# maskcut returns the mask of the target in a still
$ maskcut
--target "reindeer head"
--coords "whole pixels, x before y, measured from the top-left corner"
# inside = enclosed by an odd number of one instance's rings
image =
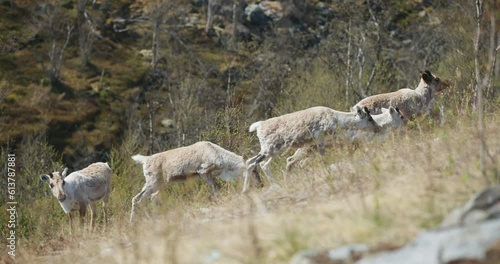
[[[405,121],[404,118],[403,114],[400,111],[398,107],[395,107],[391,106],[387,109],[388,108],[382,108],[382,113],[389,113],[391,122],[390,121],[389,126],[393,128],[397,128],[403,125]]]
[[[61,202],[62,202],[66,199],[66,195],[64,191],[64,187],[65,183],[64,179],[66,176],[68,168],[66,168],[61,172],[55,172],[40,176],[41,180],[48,183],[54,196],[55,197]]]
[[[422,80],[427,84],[433,89],[434,93],[439,93],[446,89],[450,87],[450,82],[446,80],[442,80],[434,75],[433,75],[430,71],[426,70],[420,74]]]
[[[452,82],[449,80],[440,80],[440,82],[435,91],[435,93],[441,93],[442,91],[447,89],[451,86]]]
[[[394,107],[396,108],[393,108],[395,113],[394,113],[396,116],[396,118],[401,119],[402,122],[406,121],[404,120],[404,116],[401,112],[398,107]],[[390,110],[391,112],[391,109]]]
[[[364,107],[363,109],[358,106],[356,106],[356,112],[360,120],[361,120],[360,124],[360,128],[366,130],[370,130],[376,133],[380,131],[382,129],[381,128],[375,121],[372,117],[368,108]]]

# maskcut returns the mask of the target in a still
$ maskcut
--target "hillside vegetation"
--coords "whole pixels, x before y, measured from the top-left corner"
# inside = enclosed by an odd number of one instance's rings
[[[375,250],[394,249],[408,242],[422,230],[435,227],[453,209],[461,205],[490,181],[482,176],[479,167],[479,143],[475,123],[468,118],[447,122],[441,128],[424,126],[419,129],[406,130],[392,136],[382,145],[376,142],[368,143],[351,155],[346,153],[351,147],[333,149],[326,155],[313,157],[304,166],[294,169],[285,182],[281,175],[281,168],[275,167],[281,189],[253,189],[249,195],[241,195],[242,180],[222,184],[223,188],[215,200],[207,199],[210,187],[202,181],[194,180],[171,185],[160,193],[159,204],[147,206],[152,218],[139,214],[141,220],[131,226],[128,221],[132,196],[139,192],[143,182],[140,168],[129,161],[128,145],[114,152],[111,164],[115,172],[111,199],[109,225],[105,230],[101,210],[99,212],[97,232],[69,236],[68,222],[58,203],[44,187],[36,190],[47,195],[29,203],[24,201],[20,206],[21,230],[26,238],[19,240],[19,250],[16,260],[21,263],[281,263],[287,263],[296,252],[308,248],[327,249],[355,243],[365,243]],[[486,131],[487,143],[496,160],[500,150],[498,114],[486,118],[490,125]],[[486,170],[490,178],[499,173],[498,162],[488,159]],[[330,164],[336,164],[337,170],[332,170]],[[25,192],[22,199],[29,201]]]
[[[212,28],[206,32],[207,8],[206,1],[39,1],[12,1],[1,1],[0,31],[2,47],[0,60],[1,113],[0,142],[14,149],[29,136],[41,136],[62,155],[65,164],[76,169],[98,160],[107,160],[112,147],[120,144],[129,129],[139,134],[138,142],[156,151],[196,142],[202,137],[214,140],[211,130],[218,116],[231,115],[227,130],[236,133],[253,121],[316,105],[323,105],[345,111],[364,96],[416,85],[419,71],[428,69],[441,78],[453,80],[454,87],[443,96],[444,110],[454,114],[467,109],[473,99],[474,56],[473,47],[474,15],[468,15],[475,9],[472,2],[457,3],[444,1],[434,4],[424,1],[379,1],[347,1],[336,3],[325,1],[299,1],[271,2],[250,13],[253,1],[235,1],[221,0],[213,1]],[[489,30],[484,28],[479,47],[480,69],[483,74],[488,71]],[[487,93],[490,105],[494,98],[497,70]],[[485,18],[494,13],[492,4],[485,5]],[[171,129],[161,126],[164,119],[169,119]],[[150,119],[155,143],[150,144]],[[483,19],[484,27],[490,24]]]
[[[327,248],[349,243],[363,242],[378,248],[397,248],[423,229],[435,227],[450,210],[468,200],[473,193],[500,178],[498,156],[500,152],[498,98],[500,71],[495,48],[499,45],[498,1],[485,1],[477,20],[476,1],[336,1],[162,0],[147,1],[137,0],[52,0],[40,1],[0,0],[0,157],[16,153],[16,198],[18,202],[18,263],[29,263],[287,263],[294,253],[305,248]],[[414,88],[423,69],[451,82],[451,87],[440,94],[429,115],[408,123],[402,132],[392,135],[386,143],[370,142],[359,145],[337,144],[323,156],[314,156],[284,181],[282,171],[285,157],[278,157],[273,168],[282,188],[275,190],[253,188],[249,195],[241,195],[242,180],[222,184],[224,190],[214,199],[208,200],[209,187],[198,179],[171,185],[160,195],[161,205],[149,207],[155,216],[131,226],[128,222],[132,197],[138,193],[144,182],[141,168],[129,158],[136,153],[147,155],[207,139],[248,159],[259,151],[257,138],[247,130],[253,122],[318,105],[346,111],[363,97],[407,87]],[[66,166],[73,172],[97,161],[107,161],[114,171],[108,228],[104,231],[102,215],[98,216],[98,233],[69,236],[67,217],[39,176]],[[485,134],[479,132],[478,87],[483,87]],[[0,219],[7,219],[7,210],[1,210]],[[7,168],[7,158],[1,158],[0,165]],[[338,170],[332,170],[330,164],[342,164]],[[8,229],[2,225],[2,236],[7,237]],[[485,146],[485,155],[480,155],[480,145]],[[7,186],[7,178],[1,177],[2,186]],[[2,254],[2,262],[13,261]]]

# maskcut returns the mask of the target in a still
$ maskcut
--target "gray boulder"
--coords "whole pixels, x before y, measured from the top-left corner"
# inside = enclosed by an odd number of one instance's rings
[[[447,216],[438,228],[422,232],[415,240],[396,250],[372,254],[368,254],[369,248],[363,245],[350,245],[331,250],[309,250],[298,252],[291,260],[290,264],[339,264],[343,263],[370,264],[435,264],[458,263],[500,263],[500,185],[495,185],[487,188],[476,195],[462,207],[455,210]]]
[[[351,245],[345,246],[330,250],[307,250],[301,251],[294,256],[290,262],[290,264],[315,264],[319,263],[324,264],[331,264],[352,263],[357,260],[359,260],[363,255],[368,253],[369,249],[367,245],[361,244],[355,244]]]

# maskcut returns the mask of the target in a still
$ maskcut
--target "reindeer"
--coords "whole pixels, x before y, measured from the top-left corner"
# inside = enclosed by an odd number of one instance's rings
[[[96,202],[102,199],[103,203],[104,216],[106,227],[107,225],[107,204],[111,190],[112,178],[112,171],[107,163],[98,162],[90,165],[82,170],[76,171],[66,176],[68,169],[67,167],[61,172],[58,171],[44,175],[40,177],[42,181],[48,183],[55,198],[57,198],[63,210],[69,216],[70,228],[70,233],[72,233],[73,227],[73,222],[72,211],[79,211],[80,217],[80,225],[83,225],[87,208],[90,204],[91,212],[91,219],[90,230],[92,231],[95,224],[96,210]]]

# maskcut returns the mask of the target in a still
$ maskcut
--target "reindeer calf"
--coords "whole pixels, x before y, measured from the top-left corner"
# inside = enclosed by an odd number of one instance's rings
[[[167,184],[173,181],[180,180],[184,180],[190,177],[200,177],[207,181],[212,187],[212,194],[214,194],[219,187],[213,177],[220,175],[221,180],[230,180],[239,177],[246,177],[247,172],[243,157],[238,155],[210,142],[202,141],[189,146],[173,149],[150,156],[135,155],[131,158],[142,166],[146,182],[141,191],[132,200],[132,206],[130,220],[132,223],[133,221],[136,208],[143,199],[151,196],[154,197],[158,194],[163,183]]]
[[[107,204],[111,190],[112,178],[112,171],[107,163],[98,162],[94,163],[83,169],[72,173],[67,176],[67,167],[61,172],[55,172],[40,176],[42,181],[47,182],[51,189],[52,193],[58,200],[65,213],[69,215],[70,225],[70,233],[72,233],[73,223],[72,211],[79,211],[80,215],[80,225],[83,225],[85,215],[88,206],[90,205],[91,211],[91,219],[90,230],[94,229],[96,213],[96,207],[95,203],[99,200],[103,200],[103,206],[105,223],[107,226]]]

